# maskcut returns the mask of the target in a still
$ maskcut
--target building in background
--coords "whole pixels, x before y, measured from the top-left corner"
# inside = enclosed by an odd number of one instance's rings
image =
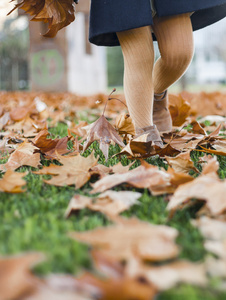
[[[40,22],[28,22],[26,18],[27,27],[29,23],[29,54],[27,54],[27,67],[29,70],[29,88],[34,91],[59,92],[63,92],[68,91],[80,94],[91,94],[101,92],[105,92],[107,88],[107,73],[105,47],[98,47],[90,44],[88,40],[89,18],[89,12],[90,0],[84,0],[78,5],[76,5],[76,20],[66,28],[60,30],[55,38],[46,38],[39,34],[47,32],[47,24]],[[20,82],[19,69],[14,67],[19,65],[16,60],[13,61],[9,54],[9,58],[5,57],[0,60],[0,76],[1,82],[4,78],[4,84],[0,84],[0,88],[9,90],[14,89],[20,89],[19,80]],[[25,19],[23,10],[19,12],[20,18],[12,20],[12,25],[17,29],[13,31],[15,42],[17,36],[20,31],[16,26],[21,18]],[[1,75],[4,66],[4,73],[10,74],[7,78]],[[8,39],[8,32],[1,38]],[[9,60],[13,63],[6,65],[7,60]],[[7,22],[12,19],[9,18],[5,20]],[[6,84],[11,82],[13,84]]]
[[[88,42],[89,26],[89,22],[90,0],[81,0],[76,7],[76,20],[69,25],[66,30],[66,36],[68,43],[68,54],[67,58],[68,72],[68,87],[69,91],[81,94],[90,94],[98,92],[105,92],[107,88],[107,70],[106,51],[105,47],[98,47]]]
[[[56,37],[52,39],[41,37],[40,32],[44,33],[47,29],[45,24],[37,22],[28,22],[28,18],[24,16],[15,19],[15,13],[12,19],[4,17],[13,5],[6,0],[1,0],[0,7],[3,5],[0,11],[0,89],[10,90],[21,89],[31,89],[37,91],[68,91],[80,94],[90,94],[107,91],[107,86],[114,87],[122,86],[123,82],[123,59],[120,47],[98,47],[88,42],[89,19],[89,10],[90,0],[82,0],[76,7],[76,20],[65,29],[59,31]],[[178,92],[183,89],[194,90],[194,85],[197,89],[216,88],[221,87],[226,84],[226,18],[219,22],[194,33],[195,47],[195,53],[194,58],[186,73],[173,87]],[[157,43],[155,45],[156,60],[159,56]]]

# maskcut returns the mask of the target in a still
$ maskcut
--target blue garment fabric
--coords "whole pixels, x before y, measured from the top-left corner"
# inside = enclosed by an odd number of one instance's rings
[[[151,0],[91,0],[90,23],[89,39],[91,43],[102,46],[118,46],[119,42],[117,37],[116,32],[123,31],[153,24],[151,4]],[[214,23],[225,17],[226,17],[226,0],[154,0],[155,9],[158,17],[176,15],[189,12],[194,12],[191,16],[193,30],[197,30]],[[153,33],[153,39],[156,40],[156,38]]]

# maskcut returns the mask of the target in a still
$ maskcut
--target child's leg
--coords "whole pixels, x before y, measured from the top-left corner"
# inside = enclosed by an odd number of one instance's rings
[[[155,16],[154,21],[153,30],[156,36],[161,56],[155,64],[154,69],[154,92],[158,94],[164,92],[165,90],[182,76],[188,67],[192,59],[193,55],[193,33],[192,26],[190,18],[190,13],[167,17],[159,17]]]
[[[124,90],[129,112],[137,128],[142,128],[153,124],[152,116],[153,102],[153,95],[154,91],[153,86],[153,77],[152,77],[154,61],[154,53],[153,42],[150,27],[149,26],[116,33],[118,37],[121,46],[124,58]]]

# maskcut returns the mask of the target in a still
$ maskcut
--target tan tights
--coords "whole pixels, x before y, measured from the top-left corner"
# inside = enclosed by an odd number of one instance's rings
[[[154,65],[154,52],[153,41],[151,33],[151,28],[147,26],[117,33],[118,38],[121,46],[124,58],[124,91],[129,111],[136,127],[140,128],[148,126],[153,124],[152,116],[153,114],[153,97],[154,93],[162,93],[171,85],[181,77],[189,66],[193,56],[193,32],[190,18],[190,14],[181,14],[181,15],[166,17],[159,17],[155,16],[153,20],[152,30],[153,30],[157,39],[161,56]]]

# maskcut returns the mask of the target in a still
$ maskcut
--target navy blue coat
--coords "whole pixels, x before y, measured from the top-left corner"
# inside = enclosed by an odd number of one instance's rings
[[[153,23],[150,0],[92,0],[91,3],[89,40],[93,44],[105,46],[118,46],[119,42],[117,38],[116,32],[127,30],[144,26],[152,25]],[[188,12],[194,12],[191,17],[192,25],[194,30],[200,29],[213,23],[225,17],[226,15],[226,0],[154,0],[157,13],[158,16],[167,16],[180,14]],[[156,40],[154,34],[152,39]]]

